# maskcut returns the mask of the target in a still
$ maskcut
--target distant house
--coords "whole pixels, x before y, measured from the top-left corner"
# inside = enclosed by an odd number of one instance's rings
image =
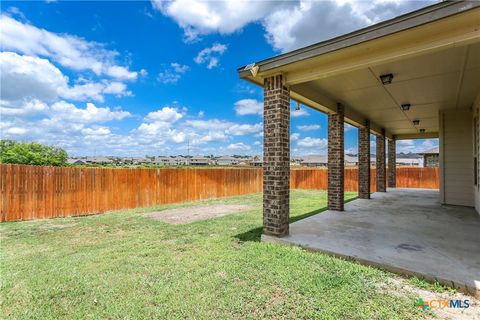
[[[87,164],[85,160],[76,158],[68,158],[67,161],[68,164],[83,165]]]
[[[239,163],[239,159],[233,157],[227,156],[223,156],[216,159],[216,164],[219,165],[225,166],[234,165],[238,165]]]
[[[399,166],[404,166],[421,167],[423,163],[423,159],[421,158],[401,158],[397,157],[396,160],[396,165]]]
[[[324,167],[328,166],[328,156],[326,155],[306,155],[308,156],[304,156],[302,162],[301,160],[301,164],[302,166],[313,167]],[[358,157],[354,155],[346,155],[348,154],[344,155],[344,160],[345,166],[358,166]]]
[[[125,157],[120,159],[120,162],[124,164],[131,164],[136,165],[141,164],[150,163],[150,160],[140,157]]]
[[[324,167],[328,166],[328,157],[325,155],[308,155],[303,157],[303,161],[301,163],[302,166],[313,167],[320,167],[318,166]]]
[[[88,157],[85,159],[86,163],[91,164],[110,164],[114,161],[106,157],[100,156],[98,157]]]
[[[171,158],[166,156],[158,156],[160,157],[156,157],[151,163],[157,165],[165,165],[163,166],[171,165]]]
[[[437,145],[437,147],[430,149],[420,153],[423,157],[423,166],[426,167],[438,167],[439,165],[439,148]]]
[[[211,160],[208,158],[201,156],[196,156],[189,159],[188,160],[188,164],[194,166],[207,166],[211,164]]]
[[[258,167],[262,167],[263,163],[263,156],[255,156],[251,158],[249,162],[251,166]]]
[[[186,165],[188,163],[188,159],[184,157],[180,156],[174,156],[176,157],[172,157],[170,161],[171,161],[172,165]]]
[[[354,155],[349,155],[345,154],[344,159],[345,166],[358,166],[358,156]]]

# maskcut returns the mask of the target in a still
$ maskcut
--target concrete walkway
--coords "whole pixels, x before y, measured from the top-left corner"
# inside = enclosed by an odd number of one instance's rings
[[[439,191],[423,189],[389,189],[387,193],[374,193],[371,200],[358,199],[345,204],[345,212],[327,211],[296,222],[290,225],[290,235],[282,238],[262,236],[262,241],[277,242],[300,246],[307,249],[319,251],[354,259],[362,263],[379,266],[394,272],[422,277],[431,281],[438,281],[480,297],[480,217],[472,208],[439,205]]]

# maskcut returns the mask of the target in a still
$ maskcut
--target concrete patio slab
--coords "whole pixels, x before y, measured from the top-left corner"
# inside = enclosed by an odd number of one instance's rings
[[[436,281],[480,297],[480,217],[471,207],[443,206],[439,203],[439,194],[438,190],[416,189],[389,189],[387,193],[374,193],[371,200],[358,199],[345,204],[345,212],[327,211],[296,222],[290,225],[290,235],[280,238],[262,235],[264,241],[295,245],[311,250],[319,251],[346,258],[350,258],[365,264],[378,266],[397,273],[418,276],[430,281]]]

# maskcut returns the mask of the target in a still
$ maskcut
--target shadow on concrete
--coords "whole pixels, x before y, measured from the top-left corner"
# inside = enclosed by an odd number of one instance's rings
[[[240,241],[244,242],[247,241],[260,242],[261,238],[262,231],[262,227],[257,227],[246,232],[239,234],[235,235],[234,237]],[[304,214],[292,217],[289,218],[289,222],[290,224],[309,217],[315,215],[324,211],[328,209],[328,208],[329,207],[325,206],[324,207],[305,213]],[[348,203],[349,202],[357,199],[359,197],[355,197],[344,201],[344,203]]]

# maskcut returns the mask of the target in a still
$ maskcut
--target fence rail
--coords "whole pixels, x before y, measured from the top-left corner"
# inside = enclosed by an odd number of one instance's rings
[[[0,208],[0,221],[11,221],[86,215],[105,212],[105,211],[149,206],[254,193],[262,191],[262,169],[244,168],[174,169],[170,168],[160,169],[127,169],[51,167],[1,164],[0,169],[0,185],[1,189]],[[438,188],[438,168],[397,168],[397,187]],[[291,170],[291,189],[312,189],[327,190],[327,169],[302,169]],[[346,168],[345,173],[345,191],[357,191],[357,168]],[[375,173],[372,169],[372,191],[375,191]]]

